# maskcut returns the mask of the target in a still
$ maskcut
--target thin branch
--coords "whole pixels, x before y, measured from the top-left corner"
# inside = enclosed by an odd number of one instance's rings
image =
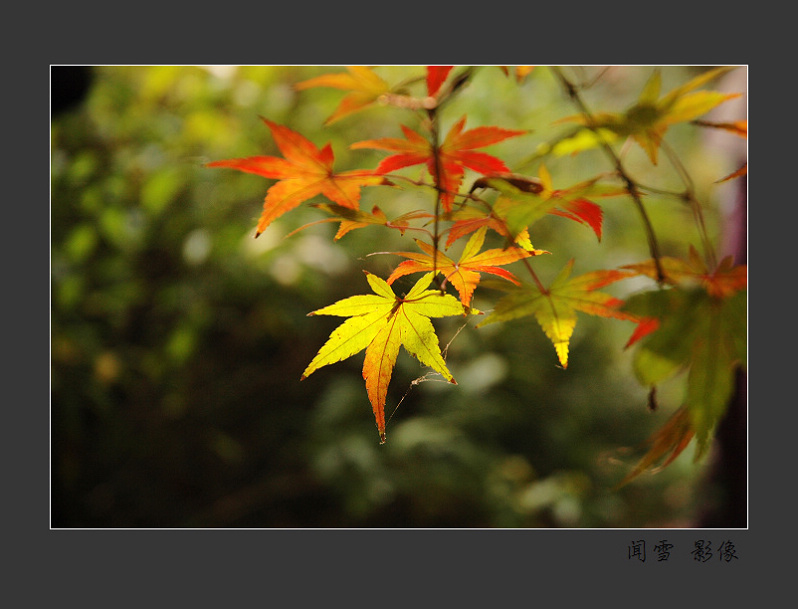
[[[437,282],[437,255],[440,238],[439,226],[440,222],[440,213],[442,193],[441,179],[442,173],[442,165],[440,156],[439,139],[439,128],[436,109],[432,108],[427,111],[431,125],[431,146],[435,164],[435,177],[434,175],[436,198],[435,196],[434,218],[433,220],[434,224],[432,240],[433,250],[435,254],[433,257],[433,277]],[[443,294],[444,286],[439,283],[439,288]]]
[[[695,192],[694,184],[689,174],[679,158],[668,144],[662,141],[661,146],[669,160],[680,177],[685,186],[685,192],[681,197],[691,208],[699,233],[704,251],[705,258],[709,267],[713,269],[718,265],[714,248],[708,235],[704,218],[700,203],[697,198]]]
[[[641,199],[636,182],[632,179],[626,171],[621,160],[612,147],[604,138],[599,129],[592,114],[586,105],[575,85],[566,77],[558,67],[552,67],[554,74],[560,81],[570,98],[575,104],[586,119],[587,127],[598,137],[602,148],[612,161],[619,176],[623,181],[641,217],[646,235],[650,252],[657,272],[657,280],[660,284],[664,283],[665,275],[661,265],[659,247],[652,224]]]

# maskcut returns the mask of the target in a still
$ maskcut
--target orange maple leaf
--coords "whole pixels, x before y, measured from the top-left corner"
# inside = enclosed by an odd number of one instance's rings
[[[482,227],[467,242],[458,262],[454,261],[429,244],[420,240],[415,240],[423,254],[411,252],[396,252],[396,254],[409,259],[398,266],[387,280],[389,285],[402,276],[418,272],[428,272],[434,270],[443,274],[459,293],[462,304],[469,307],[475,289],[480,282],[480,273],[487,273],[499,276],[517,285],[520,283],[512,273],[499,267],[534,255],[549,253],[543,250],[527,250],[516,246],[505,249],[490,249],[480,253],[488,227]]]
[[[379,207],[375,205],[370,213],[333,204],[317,204],[312,206],[330,213],[335,217],[322,219],[305,225],[291,232],[287,237],[317,223],[340,222],[339,228],[333,240],[339,240],[350,231],[372,225],[379,225],[398,230],[403,235],[410,227],[410,220],[431,218],[431,214],[418,210],[405,213],[390,220]]]
[[[326,87],[351,91],[341,101],[333,114],[326,119],[325,124],[329,124],[372,105],[391,90],[388,84],[368,67],[362,66],[347,66],[348,73],[342,73],[326,74],[303,81],[295,85],[296,90],[301,90],[316,87]]]
[[[734,265],[732,256],[727,256],[719,263],[715,269],[710,270],[700,256],[695,248],[691,246],[687,260],[670,257],[660,258],[660,264],[665,276],[665,280],[674,285],[686,286],[692,283],[697,284],[704,288],[710,296],[721,299],[730,297],[734,293],[747,288],[747,265]],[[622,268],[631,270],[654,279],[657,279],[657,271],[653,259],[637,264],[626,265]]]
[[[351,145],[352,149],[370,148],[389,151],[397,153],[383,159],[373,173],[381,175],[406,167],[424,164],[442,192],[441,199],[445,211],[450,211],[455,197],[460,187],[466,168],[484,174],[510,171],[502,160],[485,153],[473,150],[498,143],[508,138],[526,134],[524,130],[510,130],[497,127],[479,127],[464,131],[466,117],[464,116],[452,126],[437,151],[437,158],[431,142],[426,138],[405,126],[400,126],[406,138],[384,138],[358,142]]]
[[[279,181],[268,189],[262,213],[258,223],[255,236],[259,236],[275,219],[311,198],[320,194],[341,206],[353,209],[359,209],[360,187],[386,183],[384,179],[369,172],[359,171],[333,172],[334,155],[330,143],[320,149],[304,136],[286,127],[262,118],[271,131],[275,141],[285,158],[269,156],[257,156],[209,162],[206,167],[224,167],[258,175]]]
[[[650,448],[634,468],[621,482],[616,485],[616,490],[632,481],[645,471],[650,469],[659,461],[663,461],[654,471],[658,471],[666,467],[678,457],[689,444],[695,435],[691,422],[688,409],[683,406],[677,410],[667,422],[647,439],[646,443]]]

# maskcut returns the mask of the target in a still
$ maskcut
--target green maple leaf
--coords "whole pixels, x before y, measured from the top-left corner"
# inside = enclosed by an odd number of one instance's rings
[[[495,282],[490,285],[508,292],[496,305],[493,312],[478,326],[533,315],[553,345],[563,368],[567,368],[570,339],[577,324],[577,311],[593,315],[638,321],[637,316],[619,310],[624,301],[597,290],[601,287],[631,275],[630,271],[610,270],[595,271],[571,278],[571,273],[574,261],[570,260],[547,290],[541,290],[538,286],[528,285],[505,287]]]
[[[451,214],[449,218],[456,221],[450,232],[458,236],[478,225],[475,221],[482,217],[489,226],[513,240],[517,239],[535,222],[548,214],[553,214],[579,222],[592,228],[597,238],[601,241],[603,216],[601,208],[589,199],[599,197],[605,198],[624,195],[628,192],[624,188],[599,183],[599,176],[565,188],[554,188],[551,176],[545,165],[540,165],[538,178],[508,173],[495,173],[476,180],[471,190],[490,188],[501,193],[488,212],[471,207]]]
[[[633,362],[634,370],[642,384],[654,386],[682,370],[689,369],[685,402],[691,424],[699,443],[698,454],[704,453],[713,429],[725,412],[734,387],[734,372],[738,366],[745,368],[747,353],[747,265],[734,265],[731,256],[725,258],[713,269],[709,269],[692,246],[687,259],[668,257],[660,258],[660,264],[670,288],[645,292],[629,297],[623,310],[655,322],[654,329],[640,341]],[[652,260],[624,267],[634,273],[656,278],[656,270]]]
[[[442,375],[447,381],[456,384],[441,354],[438,339],[430,318],[464,315],[478,312],[465,308],[454,296],[428,289],[433,279],[433,273],[424,274],[406,296],[398,297],[384,280],[370,273],[365,274],[374,294],[353,296],[313,312],[308,315],[329,315],[349,318],[336,329],[307,367],[302,376],[303,380],[321,367],[341,361],[365,349],[363,374],[369,399],[372,405],[381,442],[385,442],[385,417],[384,412],[387,390],[401,345],[424,364]]]
[[[658,69],[654,71],[644,87],[637,101],[623,113],[599,113],[589,119],[583,115],[565,117],[560,122],[570,121],[579,123],[590,129],[580,129],[556,142],[551,149],[557,155],[571,154],[600,145],[602,141],[610,142],[619,138],[631,137],[646,153],[653,164],[657,164],[658,152],[663,138],[668,129],[675,124],[693,121],[727,100],[739,97],[739,93],[726,94],[714,91],[693,91],[731,69],[735,66],[722,66],[707,71],[661,97],[661,75]]]

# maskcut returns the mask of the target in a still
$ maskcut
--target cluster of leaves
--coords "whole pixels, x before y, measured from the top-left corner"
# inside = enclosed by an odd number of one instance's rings
[[[574,154],[595,146],[607,151],[613,171],[558,189],[541,158],[536,177],[512,171],[503,160],[480,149],[527,135],[526,131],[497,126],[466,128],[467,116],[458,118],[444,135],[439,130],[447,102],[460,93],[475,71],[473,67],[431,66],[416,80],[391,85],[369,68],[360,66],[299,82],[297,90],[329,86],[347,92],[325,124],[341,120],[378,103],[416,114],[420,128],[398,125],[403,137],[386,137],[353,142],[349,148],[388,152],[375,168],[336,172],[331,145],[319,148],[302,134],[263,118],[283,157],[259,156],[218,161],[207,164],[255,174],[277,181],[268,188],[255,236],[260,235],[275,219],[320,195],[328,201],[311,203],[331,216],[324,221],[341,223],[334,239],[360,228],[380,227],[421,236],[413,240],[420,251],[385,252],[405,258],[385,280],[368,271],[365,277],[374,294],[351,296],[309,314],[346,317],[302,373],[302,380],[323,366],[338,362],[365,350],[363,374],[381,442],[385,442],[387,388],[401,347],[453,384],[431,318],[482,316],[479,326],[533,316],[553,345],[560,366],[567,369],[570,343],[579,313],[634,322],[636,327],[626,346],[635,345],[634,372],[654,397],[657,384],[685,369],[690,370],[685,404],[652,441],[652,447],[627,480],[662,460],[672,461],[695,436],[703,453],[729,399],[734,371],[746,363],[746,268],[726,259],[717,264],[707,235],[702,232],[703,258],[692,245],[687,260],[659,256],[655,233],[641,201],[645,190],[631,178],[614,146],[618,142],[635,141],[655,166],[668,129],[677,122],[730,130],[746,137],[745,123],[721,124],[698,121],[699,117],[735,95],[697,90],[730,68],[711,69],[662,96],[659,71],[655,71],[635,103],[624,113],[593,114],[584,106],[578,88],[559,69],[551,68],[581,112],[566,120],[579,126],[544,146],[546,153]],[[546,216],[559,216],[588,226],[601,242],[604,212],[596,201],[606,197],[630,197],[641,212],[651,248],[650,259],[637,264],[574,275],[572,258],[550,284],[543,285],[532,260],[550,252],[533,247],[529,228]],[[360,208],[361,190],[369,186],[400,190],[403,185],[429,188],[429,207],[390,218],[378,205],[367,211]],[[642,276],[655,280],[655,286],[624,301],[601,290],[617,281]],[[502,291],[503,295],[486,313],[471,307],[479,285]],[[397,294],[391,286],[397,278],[423,272],[407,294]],[[534,69],[519,65],[512,76],[520,84]],[[504,267],[514,262],[524,267],[524,280]],[[689,188],[685,195],[701,220],[700,206]],[[456,260],[445,251],[462,241],[462,251]],[[410,178],[405,168],[421,166],[421,174]],[[485,246],[490,232],[498,247]],[[473,182],[466,187],[466,176],[474,174]],[[726,180],[744,174],[743,167]],[[499,278],[482,280],[483,273]],[[413,96],[414,85],[423,90]]]

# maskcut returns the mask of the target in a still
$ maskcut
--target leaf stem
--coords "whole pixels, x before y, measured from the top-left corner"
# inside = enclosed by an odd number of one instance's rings
[[[521,261],[525,266],[536,285],[536,286],[543,296],[549,296],[549,291],[542,283],[536,273],[532,267],[530,262],[528,258],[522,258]]]

